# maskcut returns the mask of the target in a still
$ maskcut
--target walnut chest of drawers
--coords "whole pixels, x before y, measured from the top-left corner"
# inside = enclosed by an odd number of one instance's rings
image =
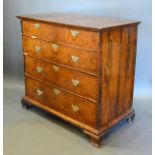
[[[113,126],[124,119],[133,120],[135,113],[132,107],[136,53],[137,29],[139,22],[112,18],[89,16],[74,14],[55,13],[51,14],[43,14],[23,16],[17,16],[21,19],[23,51],[24,59],[25,85],[25,95],[22,99],[23,106],[28,107],[32,105],[36,106],[49,112],[76,126],[80,127],[84,132],[90,136],[92,144],[98,147],[101,141],[101,137]]]

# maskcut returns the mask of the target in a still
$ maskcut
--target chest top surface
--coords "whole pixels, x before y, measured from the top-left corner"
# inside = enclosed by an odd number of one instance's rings
[[[28,20],[38,21],[50,23],[55,24],[71,26],[79,27],[84,28],[92,29],[96,30],[100,30],[110,28],[127,25],[132,24],[139,24],[140,22],[138,21],[128,20],[117,18],[113,18],[109,17],[86,15],[71,13],[49,13],[47,14],[38,14],[26,15],[18,16],[18,18]]]

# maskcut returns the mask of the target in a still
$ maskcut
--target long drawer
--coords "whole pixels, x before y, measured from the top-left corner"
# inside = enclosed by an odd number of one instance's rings
[[[91,52],[89,51],[76,48],[73,48],[65,45],[52,42],[49,42],[37,39],[34,39],[30,37],[23,36],[23,46],[24,52],[28,54],[39,58],[48,60],[54,62],[77,68],[77,69],[95,74],[97,74],[98,68],[98,54],[94,52]]]
[[[98,50],[99,40],[99,34],[96,32],[89,31],[85,30],[74,29],[66,27],[57,26],[49,24],[46,24],[38,22],[26,21],[24,19],[23,24],[23,34],[30,36],[33,36],[48,40],[53,41],[61,42],[70,44],[86,48],[91,49]]]
[[[98,87],[97,82],[97,77],[86,74],[72,70],[69,69],[65,67],[60,66],[50,63],[28,56],[25,56],[25,68],[26,74],[28,74],[32,76],[42,80],[46,82],[52,83],[71,91],[83,96],[87,97],[96,101],[97,99]]]
[[[68,116],[79,121],[91,126],[94,126],[96,121],[96,103],[92,102],[82,98],[78,97],[63,90],[59,89],[55,87],[52,87],[32,79],[28,77],[26,77],[26,95],[37,101],[41,104],[50,108],[52,108],[58,111],[59,111],[67,116]]]

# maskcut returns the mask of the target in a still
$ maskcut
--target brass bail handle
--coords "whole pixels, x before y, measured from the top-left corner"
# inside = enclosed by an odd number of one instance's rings
[[[79,111],[81,109],[76,105],[72,104],[71,107],[72,105],[72,110],[75,112]]]
[[[79,85],[80,83],[80,81],[75,79],[70,80],[72,81],[72,83],[75,87]]]
[[[78,56],[72,55],[71,56],[71,60],[75,63],[76,63],[80,62],[80,58]]]
[[[43,91],[39,89],[37,89],[36,92],[38,96],[41,96],[43,93]]]
[[[80,33],[78,30],[72,30],[70,31],[73,38],[76,39],[77,37]]]

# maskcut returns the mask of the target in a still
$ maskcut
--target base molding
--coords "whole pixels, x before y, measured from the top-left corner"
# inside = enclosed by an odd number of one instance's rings
[[[94,128],[82,123],[67,116],[53,109],[49,108],[48,107],[43,105],[27,96],[24,96],[21,101],[23,107],[27,109],[32,106],[35,106],[40,108],[44,110],[49,112],[49,113],[53,114],[58,117],[80,128],[84,130],[82,131],[90,137],[91,144],[96,147],[100,147],[100,146],[102,142],[101,140],[104,135],[108,132],[109,132],[112,127],[117,124],[121,121],[127,119],[129,123],[133,122],[135,116],[135,112],[132,108],[127,111],[109,123],[102,127],[98,129]]]
[[[90,137],[90,141],[93,146],[97,147],[97,148],[101,146],[102,142],[103,141],[101,141],[103,137],[108,131],[104,132],[101,134],[97,135],[86,130],[84,130],[82,131]]]
[[[129,123],[130,124],[134,121],[135,115],[135,111],[136,110],[132,109],[130,110],[126,113],[117,118],[116,120],[112,121],[112,123],[110,123],[106,126],[104,126],[104,127],[97,130],[98,132],[98,134],[95,134],[89,131],[84,129],[83,132],[89,136],[90,137],[90,141],[92,145],[96,147],[100,147],[102,142],[102,139],[106,133],[107,134],[110,130],[111,128],[120,122],[124,120],[127,120]]]

